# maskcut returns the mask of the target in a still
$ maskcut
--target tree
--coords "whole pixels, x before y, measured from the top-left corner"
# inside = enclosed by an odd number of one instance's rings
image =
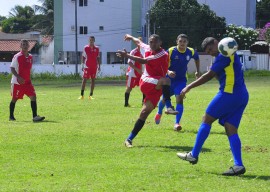
[[[23,6],[17,5],[14,8],[13,7],[9,13],[9,16],[12,18],[16,17],[19,18],[23,18],[28,19],[32,18],[35,14],[34,9],[29,6],[21,7]]]
[[[34,8],[36,12],[40,12],[42,14],[40,15],[36,15],[33,19],[35,24],[33,25],[33,29],[36,29],[41,31],[41,34],[47,34],[45,35],[52,34],[53,34],[54,28],[54,1],[52,0],[38,0],[43,4],[41,6],[37,5],[34,5]]]
[[[173,0],[167,1],[161,0],[157,0],[154,6],[150,9],[151,32],[155,31],[155,33],[159,34],[163,41],[163,47],[166,48],[176,44],[176,38],[179,34],[184,33],[189,36],[189,46],[199,49],[201,49],[200,45],[203,39],[208,36],[212,36],[220,39],[224,33],[226,25],[225,18],[217,16],[214,12],[210,10],[209,6],[205,5],[201,5],[195,0]]]
[[[256,7],[256,18],[257,28],[261,28],[265,26],[266,23],[270,21],[270,0],[257,0]]]
[[[32,21],[31,19],[35,14],[34,10],[29,6],[21,7],[23,6],[17,5],[9,11],[9,18],[2,20],[2,31],[8,33],[23,33],[30,30],[32,25]]]

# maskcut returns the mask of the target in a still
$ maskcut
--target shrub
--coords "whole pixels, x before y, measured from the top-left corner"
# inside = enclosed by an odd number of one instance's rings
[[[224,37],[230,37],[234,38],[237,42],[239,47],[238,49],[240,50],[244,50],[249,49],[252,44],[258,39],[259,32],[258,31],[251,28],[246,28],[242,26],[238,26],[231,24],[226,27],[226,32],[224,35]]]

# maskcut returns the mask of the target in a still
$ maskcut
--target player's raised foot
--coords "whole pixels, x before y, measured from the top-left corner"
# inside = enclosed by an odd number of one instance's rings
[[[174,126],[174,131],[178,131],[182,130],[182,128],[180,124],[176,123]]]
[[[93,100],[94,99],[91,95],[90,97],[89,95],[88,100]]]
[[[175,110],[173,106],[172,106],[168,108],[167,108],[165,112],[165,114],[169,114],[174,115],[178,114],[179,112]]]
[[[229,170],[228,170],[223,173],[222,174],[222,175],[227,176],[235,176],[243,174],[247,171],[246,170],[244,166],[238,166],[234,165],[234,166],[229,168]]]
[[[195,158],[193,157],[191,152],[187,152],[183,153],[177,153],[177,155],[180,159],[190,162],[192,164],[197,164],[198,160],[198,158]]]
[[[45,117],[37,115],[37,117],[36,115],[33,119],[33,122],[40,122],[44,120],[45,118]]]
[[[128,139],[126,141],[125,139],[124,145],[128,148],[132,148],[133,146],[132,145],[132,141]]]
[[[156,114],[154,119],[156,124],[159,124],[161,120],[161,116],[163,115],[156,113],[158,114]]]
[[[124,107],[131,107],[131,105],[127,104],[125,104]]]
[[[16,121],[15,117],[14,116],[10,116],[9,119],[9,121]]]
[[[84,98],[84,96],[81,96],[77,99],[79,100],[83,100]]]

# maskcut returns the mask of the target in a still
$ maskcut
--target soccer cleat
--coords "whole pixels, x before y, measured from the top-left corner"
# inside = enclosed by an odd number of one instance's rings
[[[90,97],[89,95],[88,100],[93,100],[94,99],[91,95]]]
[[[174,115],[178,114],[179,112],[175,110],[173,106],[172,106],[168,108],[167,108],[165,112],[165,114],[169,114]]]
[[[132,145],[132,141],[128,139],[126,141],[125,139],[124,145],[128,148],[132,148],[133,146]]]
[[[132,106],[128,104],[126,105],[125,103],[124,107],[130,107]]]
[[[45,118],[46,117],[42,117],[38,115],[33,118],[33,122],[40,122],[44,120]]]
[[[227,176],[235,176],[243,174],[247,171],[246,170],[244,166],[238,166],[234,165],[234,166],[229,168],[229,170],[228,170],[223,173],[222,174],[222,175]]]
[[[9,116],[9,121],[16,121],[16,120],[14,116],[10,117]]]
[[[178,131],[182,130],[182,128],[180,124],[176,123],[174,126],[174,131]]]
[[[193,157],[191,152],[188,152],[184,153],[177,153],[177,155],[180,159],[190,162],[192,164],[197,164],[198,160],[198,158],[195,158]]]
[[[154,120],[155,118],[155,123],[158,124],[159,124],[161,120],[161,116],[163,115],[157,113],[157,115],[156,113]]]
[[[77,99],[79,100],[83,100],[84,98],[84,96],[81,96]]]

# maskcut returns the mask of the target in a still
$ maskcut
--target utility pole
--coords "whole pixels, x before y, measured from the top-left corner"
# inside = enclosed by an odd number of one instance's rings
[[[78,74],[78,66],[79,60],[78,56],[79,58],[78,51],[78,32],[77,17],[77,0],[75,0],[75,46],[76,62],[75,73]]]

